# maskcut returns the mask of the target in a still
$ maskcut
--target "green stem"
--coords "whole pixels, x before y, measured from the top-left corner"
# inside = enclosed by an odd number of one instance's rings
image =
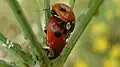
[[[42,50],[42,46],[38,43],[37,38],[36,38],[30,25],[28,22],[28,21],[25,16],[18,2],[16,1],[18,0],[7,0],[7,1],[13,12],[16,17],[17,21],[18,20],[21,27],[25,35],[30,43],[32,49],[36,54],[38,57],[39,62],[43,61],[43,62],[47,67],[49,63],[49,60],[45,54],[43,48]]]
[[[63,67],[63,66],[68,57],[75,45],[78,40],[84,31],[87,26],[94,15],[94,14],[99,7],[103,2],[105,0],[94,0],[93,3],[85,14],[80,15],[80,16],[77,21],[79,23],[76,23],[76,26],[74,32],[68,42],[66,46],[66,47],[62,53],[62,56],[59,58],[57,59],[60,60],[61,58],[62,62],[60,62],[57,66]],[[54,65],[54,67],[55,67],[55,66]]]
[[[23,51],[22,50],[19,44],[15,43],[14,43],[10,41],[1,33],[0,34],[0,41],[4,42],[2,43],[4,44],[0,44],[0,47],[4,49],[4,48],[8,50],[8,51],[12,53],[23,61],[23,63],[26,63],[32,66],[35,64],[31,56],[29,55],[31,54],[27,54]],[[11,47],[10,48],[10,46],[11,46]]]
[[[13,66],[6,62],[7,61],[1,60],[0,61],[0,67],[15,67],[17,66]]]
[[[70,7],[73,9],[75,4],[75,0],[69,0]]]
[[[49,24],[48,23],[48,21],[50,17],[50,0],[44,0],[44,5],[45,17],[45,25]]]
[[[44,43],[45,37],[44,32],[42,28],[42,24],[40,20],[40,11],[39,2],[38,4],[39,0],[36,0],[37,7],[36,14],[36,19],[37,21],[36,22],[38,30],[38,38],[41,44],[43,45]]]

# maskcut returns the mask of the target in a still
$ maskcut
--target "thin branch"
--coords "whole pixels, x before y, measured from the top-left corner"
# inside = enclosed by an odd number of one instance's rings
[[[36,54],[38,57],[39,62],[43,61],[43,62],[46,66],[50,66],[47,64],[49,64],[49,60],[45,54],[43,48],[42,50],[42,46],[38,43],[37,38],[36,38],[30,25],[28,22],[28,21],[25,16],[18,2],[16,1],[18,0],[6,0],[11,8],[13,12],[16,17],[17,21],[18,20],[21,27],[24,33],[30,44],[32,49]]]
[[[22,49],[19,44],[15,43],[14,43],[9,40],[1,33],[0,34],[0,41],[4,43],[1,43],[0,46],[1,47],[4,49],[4,48],[8,50],[8,51],[12,53],[16,56],[21,59],[23,63],[26,63],[32,66],[35,64],[31,56],[29,55],[31,54],[27,54],[23,51],[22,50]]]
[[[69,0],[70,7],[73,9],[75,4],[75,0]]]
[[[49,24],[48,23],[48,21],[50,17],[50,0],[44,0],[44,5],[45,17],[45,25]]]
[[[68,44],[67,44],[65,49],[64,50],[61,55],[63,56],[61,56],[57,59],[61,61],[59,62],[56,63],[60,63],[53,67],[60,66],[58,67],[63,67],[63,66],[66,61],[68,57],[75,45],[78,40],[84,31],[87,26],[94,15],[94,14],[99,7],[103,2],[105,0],[94,0],[92,5],[90,7],[87,12],[81,15],[80,16],[77,21],[76,24],[76,26],[74,31],[68,42]]]
[[[44,32],[42,28],[42,24],[40,20],[40,13],[39,0],[37,0],[35,1],[37,6],[36,13],[36,21],[38,32],[38,38],[41,44],[43,45],[44,43],[45,37]]]
[[[0,67],[16,67],[3,60],[0,60]]]

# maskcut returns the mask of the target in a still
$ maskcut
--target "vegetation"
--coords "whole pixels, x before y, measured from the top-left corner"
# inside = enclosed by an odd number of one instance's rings
[[[113,65],[108,66],[111,64],[110,60],[111,62],[114,58],[114,64],[119,62],[119,55],[120,57],[118,50],[119,52],[119,40],[114,42],[113,41],[114,37],[113,35],[115,35],[114,33],[108,34],[109,33],[103,34],[101,34],[111,30],[113,29],[108,30],[106,27],[107,27],[107,23],[103,23],[101,20],[101,19],[105,21],[105,22],[109,22],[103,16],[104,14],[100,12],[102,12],[104,5],[105,3],[106,5],[106,1],[102,0],[89,0],[89,3],[85,5],[89,5],[88,9],[84,9],[80,14],[80,11],[74,11],[74,12],[76,15],[76,24],[75,29],[70,37],[66,46],[61,54],[57,59],[53,60],[49,60],[46,55],[42,47],[45,45],[46,45],[45,40],[45,36],[43,30],[43,26],[42,22],[43,16],[40,16],[42,11],[44,11],[45,18],[44,23],[46,25],[48,24],[48,20],[50,16],[50,5],[53,1],[50,2],[50,0],[44,0],[44,4],[42,1],[43,0],[36,0],[32,2],[34,2],[36,7],[33,8],[35,8],[36,18],[36,24],[38,33],[36,35],[33,29],[32,25],[27,16],[27,13],[25,13],[24,9],[20,3],[20,1],[14,0],[5,0],[5,2],[6,2],[13,13],[13,14],[17,20],[17,23],[22,31],[24,36],[25,42],[26,40],[29,44],[30,46],[27,50],[29,51],[24,51],[20,44],[9,39],[7,39],[9,38],[1,33],[3,32],[0,32],[0,49],[2,49],[13,54],[19,61],[9,62],[8,62],[5,60],[1,60],[0,62],[0,66],[3,67],[27,67],[28,64],[31,67],[36,67],[34,66],[41,67],[63,67],[66,62],[66,67],[72,67],[70,66],[81,67],[87,67],[86,63],[90,67],[96,67],[94,66],[103,67],[101,66],[109,67]],[[70,2],[67,2],[71,7],[74,10],[79,7],[77,1],[79,0],[67,0]],[[72,61],[68,58],[69,55],[79,55],[76,57],[71,59]],[[112,59],[107,59],[103,60],[104,57],[112,57]],[[119,26],[119,21],[117,18],[116,22]],[[85,32],[90,35],[92,36],[86,36]],[[93,20],[96,18],[101,21],[99,21]],[[86,31],[86,28],[87,30],[92,29],[91,31]],[[113,24],[111,21],[111,28]],[[107,51],[111,51],[111,53],[109,55],[109,52]],[[113,36],[112,38],[108,37],[110,36]],[[108,43],[110,46],[112,47],[108,47]],[[78,48],[75,50],[72,48]],[[87,45],[82,45],[82,44],[86,44]],[[111,45],[114,44],[115,44],[115,46]],[[74,52],[72,52],[72,50],[74,50]],[[105,62],[104,64],[103,66],[103,62]],[[93,23],[98,22],[95,24]],[[114,29],[117,29],[117,25],[116,28]],[[44,6],[44,8],[41,7]],[[102,17],[102,18],[100,17],[101,15]],[[78,50],[79,48],[80,50],[80,51]],[[71,64],[75,63],[74,64],[74,65]],[[64,1],[66,0],[61,0]],[[42,3],[43,5],[40,4]],[[91,21],[92,23],[89,22]],[[107,42],[110,41],[109,43]],[[111,54],[112,52],[112,55],[110,55]],[[79,57],[80,54],[80,59]],[[115,60],[116,59],[117,57],[117,60]],[[31,1],[33,0],[29,0]],[[67,64],[68,62],[68,66]]]

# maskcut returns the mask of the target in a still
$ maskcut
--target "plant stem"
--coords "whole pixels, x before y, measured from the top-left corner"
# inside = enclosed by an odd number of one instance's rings
[[[12,53],[23,61],[23,63],[26,63],[32,66],[35,64],[31,56],[29,55],[31,54],[27,54],[23,51],[22,50],[19,44],[15,43],[14,43],[10,41],[1,33],[0,34],[0,41],[4,42],[2,43],[4,44],[0,44],[0,48],[1,46],[4,50],[4,48],[8,50],[8,51]],[[11,48],[10,46],[11,44]],[[13,45],[13,46],[12,47],[12,45]]]
[[[36,22],[38,30],[38,38],[41,44],[43,45],[44,43],[45,37],[44,32],[42,28],[42,24],[40,20],[40,11],[39,2],[38,4],[39,0],[36,0],[37,7],[36,12],[36,19],[37,21]]]
[[[11,65],[10,64],[3,60],[0,60],[0,67],[16,67]]]
[[[75,4],[75,0],[69,0],[70,7],[73,9]]]
[[[15,15],[17,20],[18,20],[21,27],[24,33],[30,44],[32,49],[36,54],[38,57],[39,62],[43,61],[43,62],[46,66],[47,67],[49,66],[49,61],[47,57],[44,52],[44,50],[43,50],[41,45],[38,43],[37,38],[36,38],[30,25],[28,22],[28,21],[25,16],[18,2],[16,1],[18,0],[6,0],[11,8],[14,14]]]
[[[50,18],[50,0],[44,0],[44,5],[45,17],[45,25],[47,26],[49,18]]]
[[[76,26],[74,31],[67,44],[65,49],[64,50],[61,54],[63,55],[59,58],[57,59],[60,60],[61,58],[62,61],[58,64],[55,66],[53,67],[60,66],[58,67],[63,67],[64,64],[68,57],[70,53],[74,47],[76,43],[84,31],[87,26],[94,15],[94,14],[99,7],[103,2],[105,0],[94,0],[93,3],[85,14],[80,15],[80,16],[77,21],[79,23],[76,23]]]

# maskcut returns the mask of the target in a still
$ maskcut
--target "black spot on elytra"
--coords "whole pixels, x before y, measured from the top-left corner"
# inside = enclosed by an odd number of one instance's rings
[[[54,36],[56,37],[60,37],[62,34],[63,33],[56,31],[58,32],[55,32]]]
[[[62,8],[60,10],[64,12],[66,12],[66,9]]]

